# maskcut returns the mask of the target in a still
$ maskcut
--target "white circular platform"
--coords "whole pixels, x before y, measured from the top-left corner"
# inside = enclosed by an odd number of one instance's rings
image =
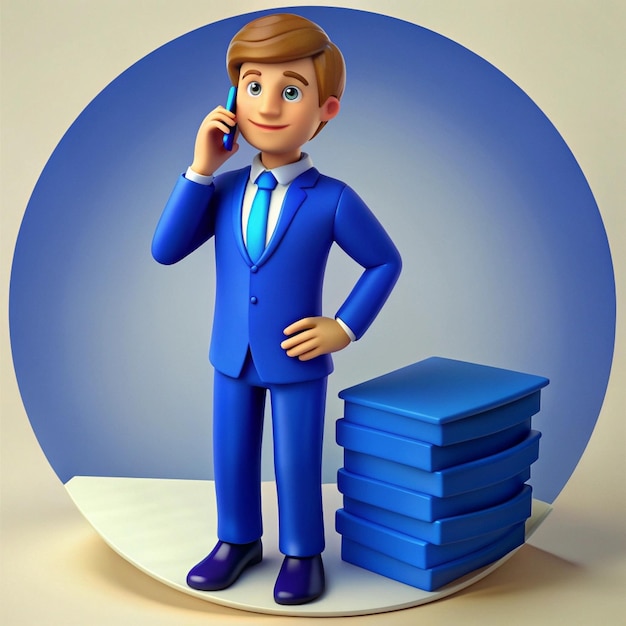
[[[361,615],[385,612],[424,604],[452,594],[478,581],[495,570],[515,552],[509,554],[495,563],[471,573],[434,592],[428,592],[391,580],[342,561],[340,557],[340,537],[334,530],[335,511],[342,506],[342,498],[334,484],[323,485],[326,532],[326,549],[323,556],[327,583],[326,593],[319,599],[309,604],[291,607],[276,604],[273,599],[273,586],[283,558],[278,550],[276,494],[274,482],[263,483],[264,559],[262,563],[247,570],[232,588],[217,592],[199,592],[188,587],[185,582],[188,570],[211,550],[216,540],[216,514],[213,482],[207,481],[94,477],[75,477],[66,484],[67,491],[83,514],[108,544],[118,553],[145,573],[165,584],[189,595],[229,607],[261,613],[312,617]],[[527,537],[539,526],[551,509],[546,503],[533,500],[533,514],[526,526]]]

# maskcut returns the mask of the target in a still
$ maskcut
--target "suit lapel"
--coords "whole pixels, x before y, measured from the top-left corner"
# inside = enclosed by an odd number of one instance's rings
[[[231,207],[230,211],[232,218],[232,224],[235,240],[241,254],[248,264],[252,265],[251,261],[244,242],[242,230],[242,214],[243,200],[246,188],[250,175],[250,167],[246,167],[236,174],[237,176],[233,183],[233,192],[230,197],[231,199]]]
[[[319,177],[319,173],[315,168],[311,168],[293,180],[289,187],[283,203],[276,228],[266,248],[258,262],[257,265],[261,265],[269,259],[276,249],[285,235],[294,217],[303,204],[307,197],[306,189],[312,187],[316,184]]]

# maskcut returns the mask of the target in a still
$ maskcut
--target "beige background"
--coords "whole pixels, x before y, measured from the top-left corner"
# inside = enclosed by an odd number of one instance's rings
[[[238,13],[267,8],[268,4],[243,0],[220,3],[203,0],[1,0],[2,119],[2,198],[0,230],[2,330],[0,336],[1,465],[0,625],[99,625],[276,624],[279,618],[250,614],[215,606],[174,591],[148,578],[112,552],[77,512],[37,444],[21,404],[11,364],[7,322],[7,298],[12,254],[21,218],[36,180],[61,136],[90,100],[124,69],[160,45],[199,26]],[[625,145],[626,80],[624,32],[626,25],[625,0],[364,0],[326,4],[378,11],[417,23],[460,42],[498,67],[527,92],[561,132],[586,175],[602,213],[612,249],[619,300],[626,290]],[[617,346],[611,381],[600,419],[583,459],[555,505],[555,511],[533,539],[495,574],[450,599],[384,616],[348,618],[343,622],[399,624],[626,624],[626,425],[626,315],[618,306]],[[280,618],[281,624],[304,623],[304,619]],[[275,2],[272,7],[301,5]],[[324,623],[333,624],[341,620],[327,617]]]

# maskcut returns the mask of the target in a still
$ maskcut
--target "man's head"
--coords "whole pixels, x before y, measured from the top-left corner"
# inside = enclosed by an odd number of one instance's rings
[[[247,24],[233,37],[227,52],[227,67],[229,76],[233,85],[239,84],[241,66],[245,63],[253,62],[264,63],[286,63],[303,59],[311,58],[314,66],[320,107],[330,97],[341,99],[345,84],[345,66],[342,54],[318,25],[300,16],[288,14],[274,14],[259,18]],[[326,122],[322,122],[314,134],[317,134]]]

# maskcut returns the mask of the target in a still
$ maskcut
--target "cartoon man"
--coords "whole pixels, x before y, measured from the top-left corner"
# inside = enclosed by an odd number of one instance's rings
[[[279,549],[285,556],[273,592],[277,604],[301,604],[319,597],[326,586],[321,555],[324,548],[321,485],[322,440],[327,376],[333,369],[330,355],[362,336],[385,302],[399,275],[402,260],[391,240],[360,198],[346,184],[319,174],[301,147],[338,114],[345,81],[344,57],[319,26],[299,16],[279,14],[255,19],[234,36],[227,52],[227,67],[232,83],[238,87],[236,115],[219,105],[204,119],[197,134],[193,163],[178,181],[165,208],[153,239],[153,256],[163,264],[175,263],[214,236],[217,281],[210,359],[214,367],[213,441],[219,541],[211,553],[188,572],[187,583],[198,590],[218,590],[232,585],[247,567],[262,561],[260,482],[261,437],[266,391],[270,393],[279,515]],[[328,253],[335,242],[365,270],[334,318],[322,316],[322,284]],[[225,150],[222,135],[234,132],[235,123],[244,139],[259,151],[251,166],[212,177],[236,150]]]

